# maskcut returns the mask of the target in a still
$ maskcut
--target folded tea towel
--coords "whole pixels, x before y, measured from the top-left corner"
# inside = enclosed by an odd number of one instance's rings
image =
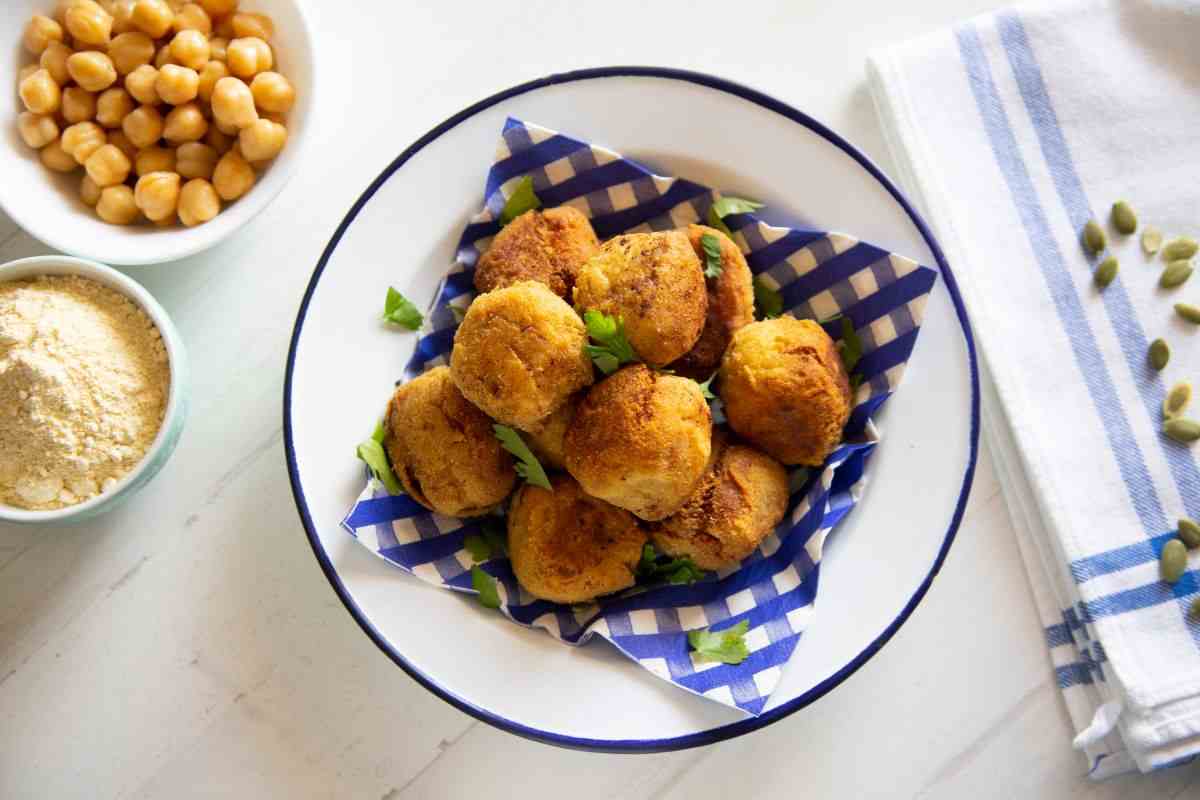
[[[1173,312],[1175,302],[1200,303],[1200,278],[1169,291],[1158,287],[1164,259],[1143,253],[1139,236],[1150,224],[1172,235],[1200,236],[1200,4],[1195,2],[1073,0],[1006,10],[872,55],[868,68],[871,88],[904,185],[923,207],[964,287],[988,371],[985,422],[1039,607],[1055,671],[1094,777],[1171,766],[1200,753],[1200,621],[1188,615],[1200,585],[1200,552],[1191,554],[1188,570],[1174,586],[1160,579],[1159,556],[1182,516],[1200,518],[1200,447],[1178,444],[1162,434],[1164,395],[1175,382],[1200,379],[1200,331]],[[1081,246],[1080,233],[1091,218],[1105,226],[1109,254],[1121,262],[1117,280],[1101,291],[1092,278],[1099,260]],[[1123,237],[1108,221],[1111,204],[1128,199],[1141,219],[1138,234]],[[1148,365],[1149,342],[1162,337],[1171,345],[1171,361],[1161,373]]]

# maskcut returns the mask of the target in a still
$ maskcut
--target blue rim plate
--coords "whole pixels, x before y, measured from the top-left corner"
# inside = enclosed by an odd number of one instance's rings
[[[738,736],[771,724],[808,705],[846,680],[887,642],[918,606],[945,560],[964,513],[978,455],[980,397],[975,347],[966,312],[954,276],[931,232],[906,198],[874,164],[837,134],[800,111],[755,90],[710,75],[655,67],[606,67],[552,75],[499,92],[450,117],[402,152],[362,194],[338,227],[318,263],[301,303],[289,349],[284,390],[284,426],[287,466],[299,514],[319,565],[349,612],[375,644],[417,682],[463,712],[511,733],[559,746],[614,752],[653,752],[699,746]],[[591,735],[576,725],[529,724],[509,697],[497,697],[503,689],[473,686],[458,676],[451,680],[420,664],[413,647],[430,648],[423,637],[389,635],[387,614],[365,606],[363,596],[379,597],[381,578],[416,584],[404,575],[363,577],[368,573],[344,566],[333,549],[334,535],[327,531],[338,523],[323,512],[319,529],[312,509],[314,491],[326,493],[326,482],[345,483],[340,494],[351,499],[358,489],[352,476],[359,474],[348,455],[356,438],[347,433],[316,447],[322,457],[303,459],[298,450],[308,452],[309,443],[297,444],[297,416],[302,417],[302,431],[315,426],[315,415],[325,422],[332,407],[342,411],[347,400],[331,387],[328,397],[297,412],[297,357],[303,340],[308,352],[328,344],[309,344],[303,337],[318,287],[334,255],[356,263],[403,258],[405,249],[383,240],[345,243],[352,225],[402,227],[404,219],[389,218],[387,203],[369,204],[407,164],[438,201],[442,192],[455,207],[462,206],[461,222],[477,207],[491,151],[454,154],[456,158],[477,160],[479,185],[469,197],[452,196],[456,186],[441,190],[419,174],[425,168],[416,157],[492,114],[545,95],[551,102],[544,108],[564,108],[562,119],[541,119],[524,109],[525,118],[588,140],[591,130],[572,128],[570,119],[584,116],[575,96],[613,79],[640,79],[618,83],[624,103],[659,102],[669,93],[681,104],[717,104],[743,125],[741,138],[760,136],[759,148],[781,147],[775,136],[795,135],[797,124],[813,143],[779,152],[804,163],[803,175],[812,175],[807,206],[835,205],[832,221],[811,208],[797,209],[789,197],[778,204],[828,229],[840,229],[908,254],[939,268],[943,290],[935,288],[935,296],[943,298],[942,325],[930,324],[936,314],[928,315],[922,341],[936,335],[945,346],[918,342],[908,379],[920,368],[923,346],[937,351],[938,365],[920,382],[958,387],[952,391],[930,388],[921,396],[909,386],[891,400],[900,409],[885,411],[885,434],[877,467],[879,486],[864,497],[863,509],[890,503],[882,512],[898,534],[913,536],[911,549],[920,552],[909,565],[872,573],[873,566],[860,560],[853,574],[862,577],[862,586],[853,586],[848,568],[838,569],[835,563],[823,578],[822,592],[835,598],[830,609],[823,608],[818,594],[817,617],[792,658],[815,664],[785,690],[786,680],[767,709],[758,717],[738,719],[703,713],[680,716],[673,735],[625,736]],[[365,265],[360,298],[345,297],[317,313],[319,330],[343,332],[327,316],[352,313],[368,318],[384,286],[369,276],[373,270],[404,289],[402,268]],[[748,177],[708,164],[709,175],[689,174],[689,169],[705,169],[704,162],[684,157],[672,164],[672,147],[652,147],[645,153],[624,148],[625,153],[677,174],[733,190],[754,182]],[[473,658],[487,652],[482,636],[491,635],[497,621],[452,608],[454,622],[434,631],[441,651],[467,646]],[[387,387],[405,359],[395,354],[396,348],[411,348],[411,340],[403,345],[346,324],[346,342],[351,348],[361,336],[367,351],[347,358],[382,365],[369,371],[395,371],[370,378],[374,386]],[[854,512],[839,537],[849,537],[845,553],[827,556],[826,563],[858,558],[858,547],[876,532],[870,516],[856,527]],[[931,501],[910,502],[906,510],[897,508],[901,498],[912,495],[911,486],[888,478],[902,472],[927,477]],[[882,215],[872,204],[888,203],[911,231],[911,242],[890,241],[888,237],[906,235],[875,221]],[[661,684],[663,716],[672,716],[676,704],[712,704]],[[539,647],[538,659],[561,658],[544,647],[572,652],[541,634],[514,629],[541,639],[519,640],[515,648]],[[844,632],[861,612],[850,611],[854,603],[863,603],[880,622],[874,629]],[[450,254],[458,229],[439,230],[429,248]],[[349,462],[344,469],[326,470],[314,482],[312,465],[327,459]],[[425,276],[418,302],[427,301],[439,272]],[[432,273],[450,264],[447,256],[442,267],[432,260],[422,270]],[[942,396],[951,396],[955,405],[947,409],[936,406]],[[370,401],[381,408],[387,389],[382,389]],[[330,369],[337,369],[337,353],[324,355]],[[888,448],[888,429],[894,427],[898,444]],[[930,533],[930,519],[937,519],[943,534]],[[432,603],[428,595],[415,595],[407,602]],[[890,542],[878,539],[873,544],[884,553]],[[622,143],[595,139],[622,151]],[[771,187],[761,186],[758,196],[766,199]],[[330,376],[329,385],[336,387],[343,376]],[[416,590],[389,584],[396,593]],[[907,394],[914,395],[906,406],[897,402]],[[907,470],[891,464],[907,458]],[[474,643],[458,644],[459,632]],[[409,607],[401,606],[387,613],[403,614]],[[349,367],[351,382],[363,379]],[[824,631],[819,630],[823,615],[829,618]],[[597,642],[584,650],[608,647]],[[357,427],[370,429],[370,418]],[[861,205],[858,219],[851,211]],[[553,702],[553,687],[546,692]]]

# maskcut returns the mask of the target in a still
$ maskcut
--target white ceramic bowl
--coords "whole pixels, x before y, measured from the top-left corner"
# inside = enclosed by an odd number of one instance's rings
[[[113,226],[102,221],[79,198],[80,171],[66,175],[51,172],[40,163],[37,152],[27,147],[18,134],[15,118],[24,109],[16,91],[17,72],[34,58],[21,45],[21,36],[30,17],[35,13],[50,14],[56,0],[4,0],[0,8],[0,108],[0,207],[27,232],[56,250],[106,263],[127,265],[157,263],[180,259],[217,245],[260,212],[278,195],[299,162],[309,130],[315,80],[311,36],[298,0],[245,0],[246,9],[270,14],[277,29],[272,43],[277,59],[276,69],[289,78],[297,89],[297,101],[288,118],[289,140],[282,154],[261,174],[255,187],[245,196],[225,206],[215,219],[196,227]]]
[[[108,286],[129,298],[147,314],[159,330],[166,348],[171,374],[169,395],[162,425],[153,443],[137,466],[108,491],[80,504],[56,510],[34,511],[20,509],[0,503],[0,521],[33,524],[59,523],[90,518],[110,510],[131,497],[151,480],[167,462],[175,449],[186,421],[189,396],[189,380],[185,349],[182,340],[165,311],[141,285],[116,270],[99,263],[63,256],[45,256],[18,260],[0,266],[0,283],[42,275],[78,275]]]

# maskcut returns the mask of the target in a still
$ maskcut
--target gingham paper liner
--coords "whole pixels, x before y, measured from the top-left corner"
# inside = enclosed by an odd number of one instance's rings
[[[820,470],[793,470],[793,491],[786,519],[741,566],[692,585],[634,590],[589,606],[564,606],[535,599],[518,586],[506,558],[493,558],[481,567],[497,579],[503,614],[519,624],[541,628],[567,644],[582,644],[598,634],[654,674],[692,692],[755,715],[762,711],[813,612],[824,540],[863,494],[867,460],[880,438],[870,418],[897,387],[916,338],[935,271],[844,234],[772,227],[747,214],[726,218],[753,272],[782,293],[786,312],[801,318],[827,319],[841,313],[852,322],[864,345],[858,369],[863,376],[843,442]],[[616,153],[519,120],[508,119],[486,184],[484,209],[471,220],[460,240],[456,260],[443,282],[404,377],[405,381],[447,360],[458,318],[474,298],[473,267],[499,228],[498,219],[507,196],[526,174],[546,208],[568,204],[588,216],[601,240],[623,232],[667,230],[703,220],[718,192],[682,179],[659,176]],[[480,520],[461,520],[431,513],[407,496],[388,496],[378,483],[371,479],[342,524],[358,541],[385,560],[429,582],[470,594],[472,557],[463,547],[464,537],[480,531]],[[706,627],[720,630],[747,619],[750,656],[739,665],[697,663],[690,652],[686,631]],[[833,338],[841,337],[840,321],[824,324]]]

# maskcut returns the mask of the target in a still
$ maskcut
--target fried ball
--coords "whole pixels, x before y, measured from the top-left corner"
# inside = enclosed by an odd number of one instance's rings
[[[787,471],[775,459],[751,447],[729,443],[723,434],[714,433],[712,456],[707,470],[698,487],[680,510],[651,528],[651,538],[656,547],[666,554],[677,557],[688,556],[701,569],[714,570],[733,565],[750,555],[784,517],[789,496]]]
[[[574,417],[577,406],[582,399],[582,394],[575,394],[556,411],[541,421],[535,430],[525,432],[524,440],[542,464],[557,469],[565,469],[564,454],[564,442],[566,431]]]
[[[474,278],[476,288],[481,292],[487,292],[527,280],[533,280],[545,284],[554,293],[570,302],[577,275],[583,264],[598,251],[600,245],[588,219],[579,211],[570,207],[558,207],[543,212],[534,210],[522,214],[502,229],[493,240],[489,248],[479,259]]]
[[[850,387],[844,367],[833,340],[813,321],[784,317],[749,324],[735,332],[721,364],[718,384],[726,415],[733,430],[786,465],[820,466],[840,441],[850,412]]]
[[[691,494],[704,473],[711,451],[712,416],[698,384],[692,380],[653,371],[641,364],[625,367],[593,388],[581,401],[564,439],[564,464],[587,493],[626,509],[646,520],[659,520],[677,511]]]
[[[464,395],[490,416],[503,423],[528,431],[560,407],[573,393],[593,382],[593,367],[584,347],[587,342],[586,327],[569,305],[539,282],[526,281],[478,296],[470,306],[455,336],[450,362],[452,377]]]
[[[535,597],[559,603],[581,603],[634,586],[636,569],[647,537],[633,516],[626,511],[587,495],[572,477],[559,474],[552,479],[553,492],[526,483],[515,496],[508,517],[508,545],[512,568],[522,587]]]
[[[624,319],[627,336],[632,347],[645,362],[653,366],[665,366],[691,350],[696,343],[704,326],[707,304],[705,281],[701,265],[684,232],[671,231],[620,235],[610,240],[581,269],[574,291],[574,304],[581,313],[593,309]]]
[[[516,480],[512,458],[495,437],[490,419],[462,396],[453,382],[448,368],[442,365],[397,388],[390,401],[385,420],[384,446],[396,475],[412,498],[434,512],[457,517],[478,516],[489,512],[508,496]]]
[[[734,332],[753,321],[755,311],[751,272],[740,249],[730,238],[717,229],[693,224],[688,227],[687,236],[698,258],[704,263],[705,257],[701,239],[706,235],[714,236],[720,244],[722,271],[718,278],[706,278],[707,294],[707,315],[699,339],[689,352],[670,366],[679,374],[703,381],[715,372]]]

